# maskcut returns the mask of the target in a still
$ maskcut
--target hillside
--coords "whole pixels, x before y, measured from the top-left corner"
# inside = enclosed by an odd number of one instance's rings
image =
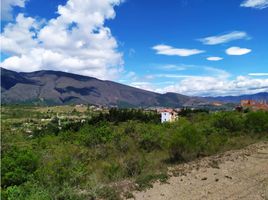
[[[34,103],[54,105],[71,104],[89,104],[109,106],[130,107],[143,107],[160,106],[171,107],[194,106],[210,104],[208,102],[220,101],[224,103],[239,103],[241,99],[264,100],[268,101],[268,93],[266,92],[249,95],[233,96],[211,97],[192,97],[174,93],[169,93],[161,94],[136,88],[111,81],[100,80],[96,78],[57,71],[45,70],[27,73],[13,71],[1,68],[1,99],[2,103]]]
[[[160,94],[132,87],[110,81],[105,81],[90,77],[56,71],[46,71],[46,70],[28,73],[20,73],[1,68],[1,79],[2,103],[32,103],[55,104],[65,104],[76,103],[93,104],[109,106],[137,107],[140,106],[144,107],[151,106],[161,106],[180,107],[178,106],[197,104],[206,102],[200,98],[190,97],[174,93]]]
[[[268,101],[268,92],[262,92],[260,93],[248,95],[232,96],[226,96],[210,97],[205,97],[206,100],[211,101],[218,101],[226,103],[238,103],[242,100],[246,100],[244,99],[251,100],[255,100],[260,101],[265,100],[263,101]]]

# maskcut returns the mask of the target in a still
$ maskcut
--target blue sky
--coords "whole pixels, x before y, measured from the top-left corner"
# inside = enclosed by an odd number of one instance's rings
[[[1,66],[16,71],[33,71],[45,69],[59,70],[102,78],[157,92],[175,92],[190,95],[210,96],[247,94],[268,91],[268,0],[234,0],[230,1],[222,0],[157,0],[151,1],[134,0],[3,0],[1,14]]]

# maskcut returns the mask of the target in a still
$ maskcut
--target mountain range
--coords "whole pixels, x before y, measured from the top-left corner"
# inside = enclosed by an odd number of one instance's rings
[[[136,88],[111,81],[107,81],[101,80],[91,77],[58,71],[45,70],[27,73],[21,72],[17,72],[1,68],[1,103],[8,104],[25,104],[23,103],[32,104],[60,105],[63,104],[88,104],[108,106],[131,107],[153,107],[157,106],[166,107],[173,107],[192,106],[208,104],[213,101],[217,101],[237,103],[242,99],[268,100],[268,93],[261,93],[253,95],[244,96],[216,97],[192,97],[175,93],[169,93],[161,94]]]

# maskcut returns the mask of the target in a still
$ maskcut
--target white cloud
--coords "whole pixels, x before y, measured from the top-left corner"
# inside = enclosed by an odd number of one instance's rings
[[[1,50],[9,54],[13,54],[17,55],[27,53],[29,49],[33,48],[38,45],[38,41],[36,38],[37,35],[36,32],[39,29],[40,25],[34,18],[28,17],[24,17],[23,14],[19,14],[16,18],[16,20],[14,24],[10,23],[5,26],[4,29],[3,33],[1,33],[1,41],[2,45]]]
[[[192,67],[190,68],[198,71],[195,72],[198,72],[199,75],[191,75],[187,74],[175,73],[169,74],[171,73],[150,74],[145,76],[144,78],[150,80],[160,78],[178,79],[188,78],[197,77],[202,77],[206,75],[213,76],[217,76],[223,78],[229,77],[230,75],[229,73],[224,70],[213,67],[203,66],[188,65]]]
[[[237,47],[231,47],[227,49],[226,50],[226,54],[231,55],[244,55],[249,53],[253,50],[250,49]]]
[[[129,72],[125,75],[125,78],[128,80],[136,81],[138,78],[137,74],[135,72],[131,71]]]
[[[198,75],[191,75],[175,73],[173,74],[152,74],[142,77],[137,77],[136,81],[125,82],[132,86],[160,93],[173,92],[193,96],[217,96],[249,94],[252,94],[260,92],[268,92],[268,78],[254,78],[250,76],[240,76],[234,77],[228,72],[222,69],[217,68],[213,67],[204,66],[194,67],[199,71]],[[256,73],[263,75],[268,75],[268,73]]]
[[[225,78],[216,76],[199,76],[195,77],[190,77],[182,80],[176,84],[170,85],[162,89],[156,90],[163,93],[166,92],[174,92],[183,94],[187,95],[198,96],[208,96],[231,95],[252,94],[254,93],[268,91],[268,79],[253,79],[246,76],[239,76],[232,80],[226,77]]]
[[[268,7],[268,0],[246,0],[239,6],[244,7],[248,7],[258,9],[263,9]]]
[[[169,64],[167,65],[159,66],[158,69],[169,71],[182,71],[187,69],[191,67],[192,66],[181,64],[183,65],[179,65]]]
[[[221,57],[207,57],[206,59],[210,61],[219,61],[224,59]]]
[[[145,90],[152,91],[156,90],[155,89],[155,88],[152,83],[143,81],[139,82],[134,82],[130,83],[130,86]]]
[[[175,48],[171,46],[165,45],[157,45],[153,47],[152,47],[155,51],[156,49],[157,54],[163,55],[174,56],[183,56],[181,57],[189,56],[202,53],[206,51],[195,49],[185,49]]]
[[[1,20],[3,20],[8,21],[13,19],[13,13],[12,15],[13,7],[24,7],[25,5],[26,0],[2,0],[1,3]]]
[[[209,96],[232,95],[251,94],[255,93],[268,91],[268,78],[253,78],[249,76],[238,76],[233,78],[231,74],[224,70],[212,67],[202,67],[204,73],[199,73],[199,75],[160,74],[150,75],[147,80],[158,82],[158,81],[152,79],[162,78],[158,80],[162,80],[163,82],[163,78],[168,78],[164,80],[165,81],[172,79],[175,83],[168,84],[164,86],[157,87],[157,85],[151,82],[151,87],[156,89],[153,91],[162,93],[171,92],[194,96]]]
[[[116,40],[112,35],[110,29],[104,25],[105,20],[115,18],[114,6],[119,5],[123,0],[68,0],[66,5],[58,6],[58,12],[59,16],[50,20],[46,23],[30,17],[26,17],[22,14],[17,15],[15,23],[10,23],[6,26],[1,34],[2,51],[12,56],[2,61],[1,66],[12,70],[25,71],[29,71],[45,69],[60,70],[97,77],[103,79],[115,79],[123,70],[123,63],[122,54],[117,51],[118,44]]]
[[[238,31],[234,31],[227,34],[215,36],[210,36],[205,38],[197,39],[200,41],[204,44],[209,45],[215,45],[229,42],[234,40],[245,39],[249,38],[246,32]]]
[[[268,73],[250,73],[247,75],[252,76],[268,76]]]
[[[172,74],[154,74],[150,75],[146,75],[145,78],[148,79],[163,78],[173,78],[177,79],[186,78],[193,77],[192,75],[188,75]]]

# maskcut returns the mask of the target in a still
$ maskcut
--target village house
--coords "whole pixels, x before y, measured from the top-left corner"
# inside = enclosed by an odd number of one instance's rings
[[[160,110],[159,113],[161,113],[161,123],[169,122],[173,122],[177,120],[178,119],[178,115],[177,112],[176,112],[172,109],[162,109],[164,110]]]
[[[248,100],[241,100],[240,104],[243,109],[248,109],[246,108],[253,110],[253,111],[260,110],[264,110],[268,111],[268,103],[267,105],[266,101],[262,101]]]

